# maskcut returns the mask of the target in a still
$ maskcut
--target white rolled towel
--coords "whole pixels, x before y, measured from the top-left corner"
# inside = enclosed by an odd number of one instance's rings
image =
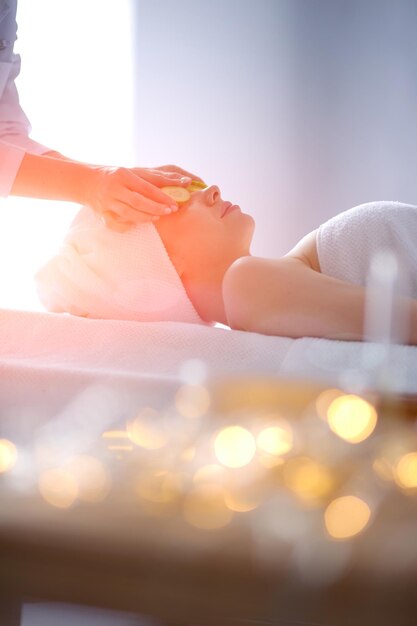
[[[401,281],[398,286],[398,292],[417,299],[417,206],[391,201],[381,201],[363,204],[348,210],[332,218],[319,227],[317,235],[317,249],[321,271],[325,274],[355,284],[366,285],[371,261],[378,252],[388,250],[394,254],[399,264]]]
[[[47,310],[54,312],[65,312],[90,318],[146,321],[177,321],[204,324],[191,302],[154,225],[149,223],[138,225],[123,234],[110,230],[91,209],[83,207],[73,222],[60,250],[35,276],[39,298]]]

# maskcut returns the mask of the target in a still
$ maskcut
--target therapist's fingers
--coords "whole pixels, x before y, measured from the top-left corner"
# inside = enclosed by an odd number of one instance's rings
[[[155,203],[151,200],[127,190],[124,190],[117,200],[107,203],[101,214],[102,216],[106,213],[112,213],[119,220],[123,222],[129,222],[132,224],[139,224],[159,219],[159,217],[173,212],[173,209],[167,208],[160,209],[160,205]]]
[[[159,214],[163,214],[162,208],[170,207],[175,208],[176,204],[171,197],[166,194],[153,184],[135,174],[129,170],[123,170],[123,181],[127,189],[134,192],[147,199],[153,201],[154,204],[160,204],[160,208],[155,207],[156,212]],[[134,206],[137,210],[141,210],[137,202],[131,206]]]
[[[120,211],[120,215],[125,219],[135,221],[135,217],[142,221],[145,216],[162,216],[170,214],[178,210],[178,206],[175,202],[172,206],[173,199],[167,195],[168,201],[163,205],[138,193],[125,189],[120,194],[118,198],[118,208]]]
[[[154,221],[159,219],[159,217],[152,217],[148,215],[142,219],[135,219],[135,222],[127,221],[123,220],[119,215],[111,211],[104,211],[101,215],[102,220],[105,225],[111,230],[122,234],[128,231],[134,227],[141,223],[154,223]]]
[[[139,176],[148,182],[160,188],[166,186],[170,186],[170,185],[186,187],[192,182],[192,178],[176,172],[161,171],[153,168],[132,168],[132,172]]]
[[[116,214],[111,211],[102,211],[102,217],[103,221],[107,227],[116,232],[123,233],[130,229],[133,225],[132,223],[126,222],[121,221]]]
[[[112,230],[119,233],[124,233],[134,227],[139,223],[152,223],[160,218],[158,217],[148,215],[144,215],[144,217],[136,220],[135,222],[126,221],[122,219],[119,215],[111,211],[104,211],[101,215],[102,220],[105,225]]]
[[[178,166],[170,164],[171,165],[167,165],[159,166],[153,169],[155,169],[164,172],[168,172],[175,173],[179,174],[183,176],[189,177],[193,180],[198,180],[196,181],[204,182],[200,177],[195,174],[188,171]]]
[[[142,179],[125,168],[98,167],[93,169],[87,184],[83,189],[82,203],[88,206],[100,215],[107,211],[112,212],[123,221],[134,223],[149,220],[149,216],[159,216],[168,214],[178,209],[176,202],[157,187]]]

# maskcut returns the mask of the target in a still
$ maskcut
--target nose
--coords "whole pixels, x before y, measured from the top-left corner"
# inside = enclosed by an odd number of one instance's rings
[[[204,193],[205,201],[211,206],[215,204],[215,202],[219,200],[221,196],[220,190],[217,186],[213,185],[209,187],[204,191]]]

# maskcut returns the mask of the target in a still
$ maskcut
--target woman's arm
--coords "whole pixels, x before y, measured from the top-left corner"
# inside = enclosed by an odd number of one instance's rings
[[[227,318],[232,328],[272,335],[286,336],[296,338],[308,336],[344,340],[363,340],[366,291],[363,287],[342,281],[317,272],[306,265],[301,259],[286,257],[277,260],[252,257],[243,257],[234,263],[227,271],[223,283],[223,293]],[[397,301],[398,306],[407,307],[410,323],[409,343],[417,344],[417,301],[410,298],[400,297]]]

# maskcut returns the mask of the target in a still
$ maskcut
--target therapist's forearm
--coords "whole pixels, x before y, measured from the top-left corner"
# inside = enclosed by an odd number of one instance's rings
[[[43,153],[43,156],[47,156],[51,158],[56,158],[68,161],[72,161],[74,160],[67,157],[56,151],[52,151],[53,150]]]
[[[11,189],[10,195],[47,199],[62,200],[82,204],[85,200],[86,190],[94,176],[95,168],[86,164],[65,159],[53,158],[48,156],[26,153],[22,161]]]

